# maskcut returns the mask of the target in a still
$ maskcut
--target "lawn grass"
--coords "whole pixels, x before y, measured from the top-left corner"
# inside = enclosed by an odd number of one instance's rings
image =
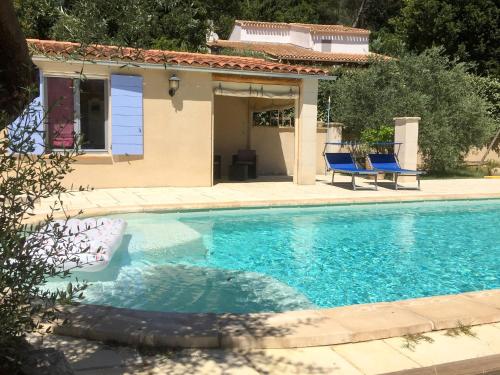
[[[484,166],[463,166],[465,167],[436,172],[430,172],[427,174],[422,176],[422,179],[450,179],[457,178],[455,179],[468,178],[484,178],[484,176],[489,175],[490,171],[488,167]]]

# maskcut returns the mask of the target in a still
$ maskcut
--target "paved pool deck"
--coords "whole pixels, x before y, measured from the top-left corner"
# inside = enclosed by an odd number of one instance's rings
[[[380,181],[378,191],[366,190],[373,187],[373,181],[357,178],[358,190],[352,191],[349,176],[336,176],[335,186],[330,185],[331,176],[318,175],[316,185],[295,185],[288,179],[270,177],[239,183],[220,183],[210,187],[191,187],[187,188],[175,187],[129,188],[98,189],[92,191],[74,192],[63,195],[64,207],[67,212],[75,215],[80,209],[87,216],[111,213],[167,210],[232,208],[262,206],[293,205],[343,204],[356,203],[425,200],[456,199],[500,198],[500,179],[443,179],[422,181],[422,190],[394,190],[392,181]],[[42,215],[50,211],[50,206],[54,203],[52,199],[46,199],[37,204],[36,213]],[[408,188],[416,185],[413,183],[404,183]]]
[[[496,374],[500,373],[500,324],[489,324],[472,327],[469,332],[457,332],[442,330],[411,338],[400,337],[349,344],[304,348],[284,349],[249,349],[245,350],[203,349],[187,349],[177,350],[136,348],[109,343],[51,335],[46,336],[43,341],[43,347],[54,347],[63,351],[77,375],[158,375],[162,374],[177,375],[252,375],[267,374],[280,375],[307,374],[322,375],[370,375],[374,374],[409,375],[433,375]],[[39,337],[31,336],[30,341],[39,345],[41,341]]]

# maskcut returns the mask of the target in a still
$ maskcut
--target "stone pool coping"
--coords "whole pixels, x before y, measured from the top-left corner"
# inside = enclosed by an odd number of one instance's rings
[[[325,309],[292,311],[280,313],[262,313],[232,314],[155,312],[85,304],[66,308],[68,323],[53,327],[56,334],[103,341],[110,341],[131,345],[183,348],[231,348],[240,349],[295,348],[350,343],[408,335],[452,328],[462,324],[467,326],[500,322],[500,289],[450,295],[419,298],[399,301],[357,305]]]
[[[500,192],[496,193],[470,194],[469,193],[459,194],[435,194],[422,196],[416,195],[379,197],[319,198],[297,199],[262,200],[210,202],[182,203],[118,205],[112,206],[93,207],[82,209],[65,209],[64,212],[58,211],[54,212],[54,219],[63,218],[67,215],[72,217],[74,216],[83,218],[87,217],[131,213],[177,212],[186,211],[220,210],[237,209],[250,209],[302,207],[350,205],[397,203],[428,202],[439,201],[456,201],[479,200],[500,199]],[[46,213],[35,213],[24,220],[25,223],[36,223],[46,218]]]

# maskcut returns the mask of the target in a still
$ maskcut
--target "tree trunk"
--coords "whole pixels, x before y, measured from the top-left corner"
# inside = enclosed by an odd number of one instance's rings
[[[362,0],[358,11],[357,14],[355,21],[353,23],[352,27],[357,27],[359,23],[360,18],[364,10],[364,8],[366,4],[367,0]]]
[[[11,0],[0,0],[0,113],[5,116],[4,121],[0,122],[0,130],[17,117],[30,102],[35,95],[32,89],[37,79],[35,72],[35,67],[31,60],[26,40],[19,23]]]

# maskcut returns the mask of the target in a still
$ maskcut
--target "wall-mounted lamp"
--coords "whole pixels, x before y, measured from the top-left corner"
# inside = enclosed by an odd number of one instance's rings
[[[169,79],[169,95],[173,97],[178,89],[180,85],[180,78],[178,78],[174,73]]]

